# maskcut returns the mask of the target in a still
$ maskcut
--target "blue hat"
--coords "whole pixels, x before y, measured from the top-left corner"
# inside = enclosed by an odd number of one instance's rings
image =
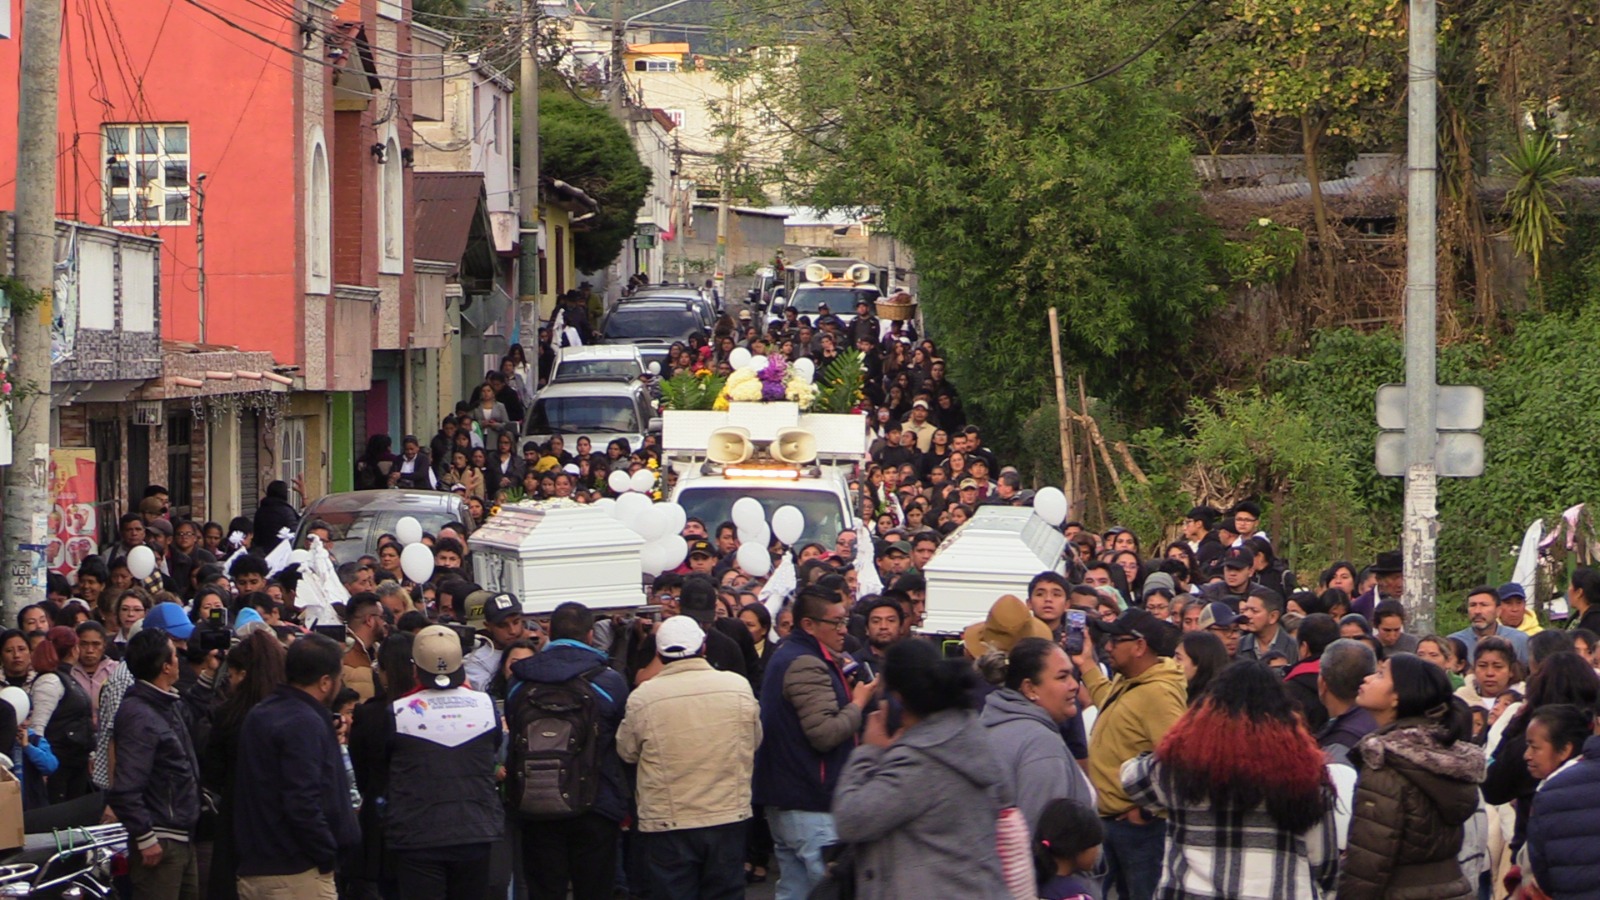
[[[1527,595],[1525,590],[1521,584],[1514,582],[1509,582],[1497,588],[1498,599],[1502,602],[1512,598],[1522,599],[1525,600]]]
[[[1199,629],[1204,630],[1213,626],[1230,627],[1242,618],[1227,603],[1218,601],[1207,604],[1202,611],[1199,618]]]
[[[195,627],[181,607],[177,603],[166,602],[157,604],[149,610],[143,622],[143,629],[156,628],[166,632],[172,637],[179,640],[187,640],[191,635]]]

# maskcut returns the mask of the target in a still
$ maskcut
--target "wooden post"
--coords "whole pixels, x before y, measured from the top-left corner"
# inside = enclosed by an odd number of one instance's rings
[[[1071,506],[1076,500],[1074,455],[1072,451],[1069,412],[1063,370],[1057,308],[1050,306],[1048,313],[1054,370],[1054,381],[1058,410],[1058,421],[1065,493],[1069,503],[1068,519],[1081,516],[1081,511]]]
[[[1104,500],[1101,490],[1097,469],[1093,454],[1086,445],[1085,452],[1085,458],[1089,471],[1097,509],[1102,520],[1096,524],[1103,525],[1105,517],[1104,508]],[[1083,376],[1079,374],[1077,381],[1081,414],[1087,419],[1088,412],[1085,383]]]

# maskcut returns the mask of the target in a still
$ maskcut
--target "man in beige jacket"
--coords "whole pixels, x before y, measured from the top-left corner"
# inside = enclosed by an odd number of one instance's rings
[[[751,815],[751,786],[754,755],[762,736],[758,704],[745,678],[712,669],[703,654],[705,635],[700,625],[686,615],[666,619],[656,630],[656,647],[663,669],[629,696],[624,719],[617,733],[617,751],[624,761],[638,766],[637,789],[638,827],[645,838],[654,900],[737,900],[745,895],[743,868],[747,825]]]

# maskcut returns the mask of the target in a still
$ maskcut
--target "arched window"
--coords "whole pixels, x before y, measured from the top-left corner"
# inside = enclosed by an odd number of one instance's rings
[[[327,152],[321,128],[314,128],[311,135],[306,182],[307,186],[305,219],[306,293],[327,294],[331,289],[331,193]]]
[[[380,208],[379,231],[380,259],[379,272],[397,274],[404,272],[404,197],[403,166],[397,132],[391,123],[385,141],[384,163],[379,167],[379,189]]]

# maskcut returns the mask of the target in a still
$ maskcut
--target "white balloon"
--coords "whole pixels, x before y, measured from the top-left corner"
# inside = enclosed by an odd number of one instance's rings
[[[593,501],[591,505],[602,510],[607,514],[615,517],[616,513],[616,502],[615,498],[603,497]]]
[[[765,369],[768,364],[768,358],[764,355],[756,355],[751,357],[747,365],[750,370],[754,372],[759,372]]]
[[[664,563],[662,571],[666,571],[677,568],[685,560],[688,550],[688,543],[682,536],[676,533],[669,533],[656,541],[654,545],[662,550]]]
[[[640,548],[639,556],[641,570],[644,575],[654,577],[669,569],[675,567],[666,564],[665,560],[667,553],[666,549],[655,543],[649,543]]]
[[[633,520],[625,523],[648,542],[654,542],[667,533],[668,519],[667,514],[659,506],[652,504]]]
[[[737,551],[736,558],[739,568],[752,577],[764,577],[771,568],[771,560],[770,555],[765,545],[750,543],[743,543]]]
[[[816,373],[815,364],[810,358],[802,357],[794,362],[792,365],[803,377],[806,381],[813,381]]]
[[[759,501],[750,497],[742,497],[732,505],[730,516],[735,525],[742,529],[747,528],[753,528],[755,523],[765,523],[765,512]]]
[[[31,708],[30,698],[26,691],[19,687],[13,686],[8,686],[0,690],[0,700],[9,703],[15,711],[16,719],[19,723],[23,722],[28,718]]]
[[[687,523],[687,514],[685,510],[680,504],[673,502],[665,502],[656,505],[667,518],[667,523],[666,533],[670,535],[680,535]]]
[[[1044,487],[1036,492],[1033,503],[1033,509],[1037,515],[1053,527],[1059,527],[1066,519],[1068,512],[1068,502],[1064,494],[1060,489],[1053,487]]]
[[[631,492],[623,494],[617,498],[614,516],[623,524],[638,533],[636,525],[648,512],[652,505],[650,499],[644,494]]]
[[[654,489],[656,478],[655,473],[646,468],[631,474],[631,486],[634,491],[648,493]]]
[[[805,523],[803,514],[797,507],[787,505],[776,509],[772,517],[771,531],[784,545],[792,545],[799,540],[803,532]]]
[[[309,550],[303,549],[296,549],[291,552],[289,558],[290,564],[295,564],[304,565],[310,562],[311,556]]]
[[[746,367],[752,358],[752,355],[749,350],[743,347],[735,347],[729,354],[728,361],[731,367],[736,371]]]
[[[130,574],[137,580],[142,581],[150,576],[154,572],[156,565],[156,559],[154,553],[148,546],[140,545],[131,549],[127,556],[127,564]]]
[[[753,544],[766,549],[770,544],[772,537],[772,531],[764,521],[757,523],[752,529],[741,526],[737,528],[737,534],[740,544]]]
[[[405,547],[401,553],[401,568],[407,579],[418,585],[430,580],[435,568],[434,556],[431,548],[419,542]]]
[[[608,476],[607,483],[612,491],[620,495],[629,491],[632,486],[632,479],[628,472],[624,470],[619,470],[611,472]]]
[[[403,516],[396,522],[394,532],[395,536],[404,547],[420,542],[423,536],[423,529],[419,521],[411,516]]]

